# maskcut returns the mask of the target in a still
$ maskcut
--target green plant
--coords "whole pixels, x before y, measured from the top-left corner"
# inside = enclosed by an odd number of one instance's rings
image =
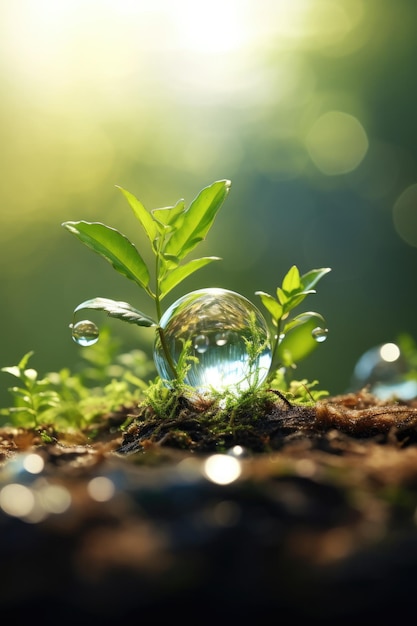
[[[37,370],[28,365],[33,356],[33,351],[26,353],[17,365],[3,367],[0,371],[19,379],[19,384],[7,388],[13,399],[12,406],[0,409],[0,426],[7,425],[30,428],[43,428],[48,424],[64,431],[79,431],[103,420],[106,415],[131,407],[137,406],[143,399],[154,370],[145,352],[137,350],[116,354],[117,343],[113,339],[108,328],[104,327],[101,333],[101,342],[83,350],[82,355],[85,362],[80,363],[79,371],[73,372],[67,368],[47,373],[41,377]]]
[[[272,359],[269,381],[273,379],[277,370],[282,366],[286,368],[295,367],[297,362],[308,355],[327,335],[324,318],[318,313],[312,311],[304,312],[290,319],[290,314],[308,295],[316,293],[315,286],[323,276],[332,270],[328,268],[313,269],[301,276],[297,266],[293,265],[284,277],[281,287],[276,288],[276,298],[262,291],[257,291],[264,306],[270,314],[273,328]]]
[[[153,286],[151,280],[151,271],[134,245],[128,238],[117,230],[104,224],[81,221],[75,222],[64,222],[63,226],[78,237],[83,243],[106,259],[121,274],[133,281],[151,297],[155,305],[156,316],[155,320],[139,311],[127,303],[114,301],[106,298],[97,298],[84,302],[76,308],[75,313],[81,309],[96,309],[105,311],[109,315],[142,326],[156,328],[167,360],[175,377],[179,378],[176,366],[167,347],[163,330],[159,325],[162,314],[161,303],[164,297],[183,280],[218,257],[204,257],[181,263],[205,237],[211,227],[220,208],[230,189],[230,180],[220,180],[203,189],[187,208],[182,198],[174,206],[153,210],[150,214],[132,193],[119,187],[142,226],[150,242],[155,258]]]
[[[14,406],[8,409],[0,411],[0,415],[7,415],[12,416],[12,420],[15,425],[31,425],[36,426],[40,423],[47,412],[56,407],[60,404],[61,399],[59,395],[55,390],[51,388],[50,382],[45,378],[40,379],[36,370],[28,367],[28,362],[33,354],[33,350],[24,355],[17,365],[8,367],[1,368],[1,371],[10,374],[19,380],[21,384],[10,387],[9,391],[12,395],[14,399]]]
[[[142,226],[150,243],[154,258],[153,272],[147,265],[133,243],[123,234],[116,229],[99,222],[73,221],[64,222],[63,226],[83,243],[110,263],[116,271],[133,281],[151,297],[155,306],[155,318],[148,316],[127,303],[100,297],[85,301],[74,309],[74,315],[83,309],[95,309],[104,311],[110,316],[145,327],[155,327],[165,358],[173,375],[173,379],[179,383],[183,380],[191,357],[174,360],[169,348],[163,328],[160,323],[163,313],[161,304],[166,295],[186,278],[218,257],[204,257],[184,262],[185,259],[206,236],[214,222],[216,216],[229,192],[231,184],[229,180],[219,180],[202,189],[187,208],[182,198],[173,206],[147,211],[143,205],[130,191],[118,186]],[[327,332],[322,315],[310,311],[289,319],[290,312],[303,301],[306,296],[315,292],[313,287],[331,268],[315,269],[301,276],[297,267],[293,266],[285,276],[281,287],[277,288],[277,299],[264,292],[256,292],[271,316],[273,331],[272,352],[273,358],[268,380],[272,380],[278,367],[295,367],[295,363],[308,355],[325,336]],[[249,358],[255,363],[256,356],[253,352],[261,348],[248,346]],[[82,327],[87,339],[88,328]],[[97,337],[93,328],[92,338]],[[190,347],[184,344],[184,350]]]

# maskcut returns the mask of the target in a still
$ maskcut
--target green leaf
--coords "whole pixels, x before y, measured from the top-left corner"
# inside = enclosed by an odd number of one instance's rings
[[[8,373],[17,378],[21,378],[21,371],[18,366],[5,366],[7,367],[2,367],[1,370],[3,372]]]
[[[174,226],[176,221],[181,214],[185,211],[185,203],[183,199],[180,199],[175,205],[175,206],[157,209],[151,211],[153,217],[156,221],[165,226]]]
[[[180,227],[177,227],[165,246],[164,252],[178,257],[182,259],[201,241],[205,238],[214,221],[218,211],[223,203],[229,191],[231,184],[230,180],[220,180],[205,188],[200,192],[190,205],[186,211],[181,214],[181,222]]]
[[[179,265],[180,260],[172,255],[161,254],[160,257],[164,270],[171,270],[175,268]]]
[[[80,221],[78,222],[64,222],[62,225],[70,232],[77,236],[79,240],[91,249],[103,257],[120,273],[130,279],[149,292],[148,288],[150,277],[148,269],[144,261],[135,247],[124,235],[117,230],[98,222],[91,223],[91,222]]]
[[[146,327],[157,326],[157,323],[152,319],[136,309],[126,302],[99,297],[97,297],[83,302],[74,309],[74,314],[81,310],[88,309],[93,309],[105,311],[109,316],[124,320],[131,323]]]
[[[284,305],[288,302],[290,298],[289,297],[284,291],[281,287],[278,287],[276,291],[278,300],[282,305]]]
[[[289,296],[284,306],[284,312],[288,312],[296,307],[304,300],[307,295],[317,293],[313,290],[308,291],[303,291],[295,292],[293,295]]]
[[[302,275],[300,279],[303,290],[304,291],[308,290],[309,292],[313,288],[322,277],[332,270],[330,268],[322,268],[318,269],[314,269]]]
[[[130,192],[120,186],[116,185],[116,186],[122,193],[127,200],[135,215],[142,225],[151,243],[152,243],[157,235],[157,228],[155,223],[151,215],[145,208],[139,200]]]
[[[30,359],[34,354],[34,351],[29,351],[24,355],[18,364],[18,367],[22,370],[24,370],[26,368],[27,364]]]
[[[299,290],[301,285],[300,280],[300,276],[298,268],[294,264],[287,273],[284,278],[282,283],[282,287],[283,291],[287,294],[291,294],[291,293]]]
[[[162,300],[164,296],[183,280],[196,271],[209,263],[216,260],[222,260],[218,257],[204,257],[199,259],[195,259],[171,271],[162,279],[160,287],[161,291],[160,298]]]
[[[270,294],[260,291],[258,291],[254,294],[260,296],[262,303],[271,315],[274,321],[277,322],[281,317],[283,312],[283,308],[281,304],[279,304]]]

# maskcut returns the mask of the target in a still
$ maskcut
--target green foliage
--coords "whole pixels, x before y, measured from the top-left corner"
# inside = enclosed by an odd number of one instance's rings
[[[324,318],[318,313],[311,311],[305,312],[294,317],[290,318],[290,313],[303,302],[308,295],[316,293],[314,287],[322,277],[332,270],[328,268],[313,269],[301,276],[297,266],[293,265],[284,277],[281,287],[276,288],[276,298],[265,292],[261,291],[255,293],[260,296],[262,303],[271,316],[272,325],[274,329],[272,351],[273,356],[269,379],[270,380],[275,376],[275,372],[281,367],[295,367],[297,362],[306,357],[317,345],[317,340],[315,336],[324,337],[327,332]]]
[[[143,400],[150,378],[154,371],[146,354],[139,350],[117,355],[117,345],[111,338],[108,328],[103,328],[100,343],[84,349],[82,355],[86,362],[78,372],[71,372],[67,367],[57,372],[49,372],[42,379],[36,370],[28,367],[28,361],[33,357],[33,352],[28,352],[16,366],[4,367],[0,370],[20,380],[20,385],[9,387],[13,400],[12,406],[0,409],[0,425],[7,425],[36,428],[51,424],[66,431],[82,429],[98,420],[110,412],[117,411],[122,407],[136,406]]]
[[[10,415],[14,425],[31,426],[37,426],[45,415],[52,409],[59,406],[61,399],[59,395],[51,386],[47,378],[39,379],[37,370],[27,367],[27,364],[34,352],[27,352],[17,365],[8,367],[1,368],[2,372],[9,373],[20,381],[18,385],[10,387],[9,391],[12,395],[14,399],[14,406],[6,410],[1,410],[0,415]]]

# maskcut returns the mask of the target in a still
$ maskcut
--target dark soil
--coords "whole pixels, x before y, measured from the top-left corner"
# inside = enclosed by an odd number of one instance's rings
[[[366,391],[332,397],[311,406],[294,406],[278,396],[270,398],[256,418],[245,411],[220,428],[210,403],[190,404],[185,399],[172,418],[161,420],[148,408],[127,407],[104,417],[98,431],[63,436],[49,429],[49,443],[36,430],[0,429],[0,618],[19,625],[35,619],[44,624],[122,624],[125,620],[203,624],[259,623],[263,620],[344,626],[354,621],[360,624],[392,624],[414,617],[414,597],[417,581],[417,402],[380,401]],[[51,484],[70,496],[69,507],[60,512],[50,507],[45,514],[17,513],[9,510],[5,497],[13,484],[42,501]],[[239,459],[242,474],[230,484],[218,484],[208,478],[205,462],[216,453]],[[35,451],[46,463],[41,474],[31,474],[22,467],[22,461]],[[109,478],[115,494],[96,498],[91,488],[93,478]],[[135,417],[127,432],[119,430],[127,415]]]

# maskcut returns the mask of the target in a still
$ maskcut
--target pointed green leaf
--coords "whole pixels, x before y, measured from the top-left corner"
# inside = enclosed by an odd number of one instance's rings
[[[284,305],[288,302],[289,298],[282,288],[278,287],[276,291],[278,300],[282,305]]]
[[[18,364],[18,367],[23,370],[26,368],[27,364],[30,359],[34,354],[34,351],[29,351],[24,355]]]
[[[120,186],[116,185],[116,186],[122,193],[127,200],[135,215],[142,225],[151,243],[152,243],[157,235],[157,228],[155,223],[151,215],[145,208],[141,202],[130,192]]]
[[[83,221],[77,222],[65,222],[61,224],[81,241],[91,249],[106,259],[120,273],[130,279],[149,292],[147,288],[149,284],[150,276],[147,266],[134,245],[130,240],[117,230],[97,222],[92,223]]]
[[[185,203],[183,199],[180,199],[173,207],[169,207],[157,209],[152,210],[151,212],[154,219],[161,224],[166,226],[171,225],[171,226],[175,225],[177,218],[184,212],[185,208]]]
[[[295,308],[304,300],[307,295],[316,293],[314,289],[309,291],[305,291],[295,292],[295,294],[291,296],[289,296],[287,301],[284,306],[284,312],[288,312]]]
[[[290,269],[285,276],[283,280],[282,287],[286,294],[289,294],[300,289],[301,284],[300,281],[300,276],[298,268],[294,264]]]
[[[83,302],[74,309],[74,316],[79,310],[90,309],[101,310],[106,312],[110,316],[145,327],[157,326],[157,323],[149,317],[136,309],[126,302],[99,297],[97,297]]]
[[[224,201],[229,191],[231,183],[229,180],[220,180],[205,188],[200,192],[190,205],[186,211],[181,214],[181,224],[174,232],[166,244],[164,252],[175,255],[182,259],[201,241],[205,238],[214,221],[217,213]]]
[[[274,321],[277,322],[281,317],[283,312],[283,308],[270,294],[260,291],[258,291],[254,294],[260,296],[262,303],[271,315]]]
[[[311,290],[324,275],[331,271],[331,268],[321,268],[319,269],[314,269],[308,272],[301,276],[301,284],[304,290],[302,291]]]
[[[187,277],[199,269],[211,262],[217,260],[222,260],[218,257],[204,257],[199,259],[195,259],[185,264],[174,269],[167,274],[161,282],[160,288],[161,292],[160,299],[162,300],[164,296]]]

